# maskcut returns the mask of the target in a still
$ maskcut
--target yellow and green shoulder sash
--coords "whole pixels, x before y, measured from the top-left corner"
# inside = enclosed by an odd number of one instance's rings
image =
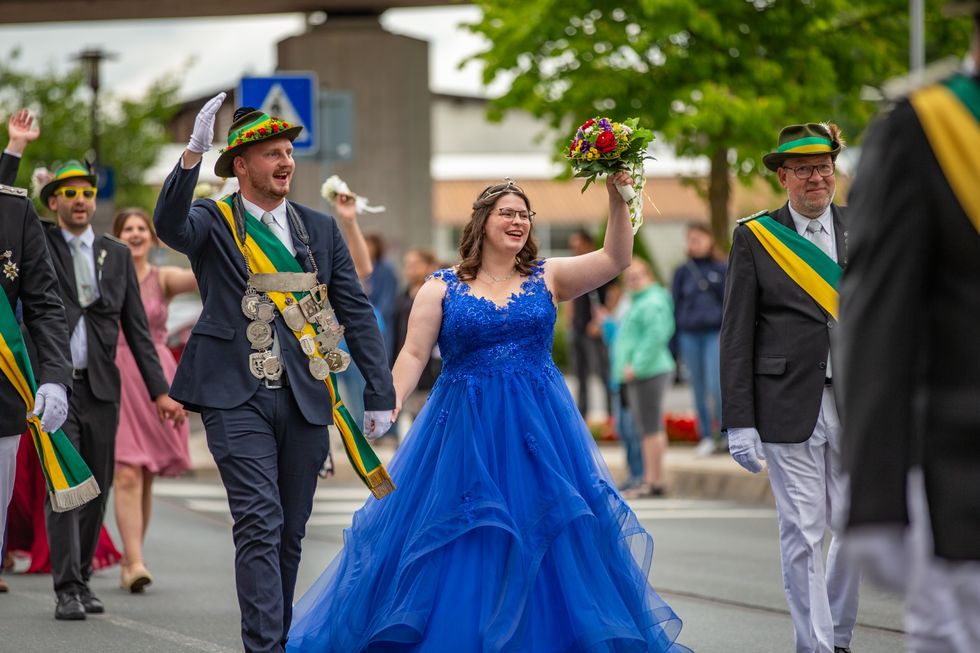
[[[63,512],[83,505],[100,494],[100,489],[89,468],[61,429],[50,434],[41,429],[40,418],[32,413],[37,386],[20,328],[5,292],[0,290],[0,365],[0,374],[4,375],[24,401],[28,428],[38,453],[52,509],[57,512]]]
[[[836,320],[838,316],[839,294],[839,283],[843,272],[841,267],[818,247],[795,231],[778,222],[764,211],[737,221],[747,227],[782,270],[810,296],[821,308]]]
[[[926,87],[913,93],[909,98],[946,178],[965,212],[980,233],[980,136],[980,86],[974,79],[961,75],[954,75],[943,82]]]
[[[238,246],[247,258],[252,273],[304,272],[298,261],[293,257],[274,233],[258,219],[243,210],[245,222],[244,241],[236,227],[232,196],[227,196],[216,202],[221,215],[225,219]],[[376,498],[381,499],[395,489],[393,481],[362,433],[340,396],[335,374],[331,373],[324,381],[330,398],[334,423],[340,432],[346,453],[355,471]],[[287,305],[287,295],[292,303],[298,302],[307,292],[268,292],[267,294],[281,313]],[[302,332],[292,331],[297,340],[308,333],[312,338],[316,333],[314,325],[306,324]]]

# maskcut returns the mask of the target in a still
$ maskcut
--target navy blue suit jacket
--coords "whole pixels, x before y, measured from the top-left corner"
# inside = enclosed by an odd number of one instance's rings
[[[179,163],[165,181],[153,216],[158,235],[165,243],[188,256],[198,281],[204,308],[182,355],[170,394],[190,410],[235,408],[250,399],[261,383],[248,370],[248,358],[252,350],[245,333],[249,321],[240,309],[248,272],[227,222],[211,199],[192,202],[200,165],[185,171]],[[395,396],[381,335],[371,307],[363,291],[341,233],[333,217],[293,203],[309,234],[309,247],[319,269],[318,280],[328,285],[328,298],[339,322],[346,327],[345,337],[353,358],[365,377],[364,405],[367,410],[394,409]],[[327,385],[309,375],[307,357],[301,350],[294,334],[277,314],[274,324],[290,386],[307,422],[324,426],[333,422]],[[295,233],[291,235],[299,251],[304,248]],[[309,266],[305,256],[299,255],[305,270]]]

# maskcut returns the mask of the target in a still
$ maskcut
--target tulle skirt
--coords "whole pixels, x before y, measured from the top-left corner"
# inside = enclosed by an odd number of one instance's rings
[[[654,542],[618,493],[557,368],[551,366],[532,375],[492,374],[455,378],[443,374],[390,466],[398,490],[381,501],[370,499],[354,516],[352,527],[344,531],[345,547],[295,607],[287,652],[440,652],[631,653],[687,650],[674,643],[682,622],[648,583]]]

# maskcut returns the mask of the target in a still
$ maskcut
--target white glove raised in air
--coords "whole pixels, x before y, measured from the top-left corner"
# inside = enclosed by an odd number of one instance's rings
[[[68,413],[68,401],[65,387],[57,383],[44,383],[38,389],[35,397],[33,414],[41,417],[41,426],[44,431],[49,433],[57,430],[64,424]]]
[[[363,433],[368,440],[374,440],[379,438],[385,434],[391,427],[393,419],[393,410],[381,410],[379,411],[365,411]]]
[[[214,135],[215,116],[226,96],[226,92],[221,92],[205,104],[196,117],[192,133],[186,149],[193,153],[202,154],[210,150]]]
[[[746,428],[728,428],[728,441],[729,451],[735,461],[746,470],[756,474],[764,468],[760,461],[765,459],[760,435],[755,428],[750,427]]]

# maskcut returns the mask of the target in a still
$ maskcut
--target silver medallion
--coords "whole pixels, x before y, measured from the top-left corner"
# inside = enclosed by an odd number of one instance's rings
[[[273,341],[273,334],[272,327],[266,322],[255,320],[250,323],[246,329],[246,337],[254,349],[264,349],[270,346]]]
[[[311,375],[318,380],[324,380],[328,377],[331,370],[329,364],[322,358],[314,356],[309,361],[309,370]]]
[[[314,340],[321,354],[325,355],[330,351],[336,348],[339,344],[344,332],[343,327],[335,324],[333,327],[321,331],[315,336]]]
[[[261,297],[256,305],[256,319],[266,323],[272,322],[275,316],[275,305],[266,297]]]
[[[255,377],[260,380],[265,378],[263,363],[266,357],[270,356],[269,352],[264,351],[262,352],[255,352],[249,355],[249,372]]]
[[[299,300],[298,304],[302,311],[306,320],[311,321],[314,315],[322,309],[322,305],[316,301],[312,294],[307,294]]]
[[[253,291],[247,291],[243,298],[242,297],[241,307],[243,314],[250,320],[255,320],[257,316],[256,306],[259,300],[259,296]]]
[[[350,364],[351,359],[348,353],[342,350],[334,349],[326,354],[324,358],[332,372],[342,372],[347,369]]]
[[[327,292],[328,288],[326,284],[319,284],[310,289],[309,294],[313,299],[313,301],[321,307],[326,307],[328,300]]]
[[[282,375],[283,369],[279,358],[270,354],[269,356],[262,361],[263,372],[266,379],[273,381],[280,379]]]
[[[316,345],[313,336],[305,334],[299,338],[299,343],[303,352],[308,356],[313,356],[316,352]]]
[[[325,308],[313,314],[309,319],[309,322],[318,326],[320,330],[325,330],[332,327],[336,324],[334,313],[330,308]]]
[[[302,331],[307,323],[307,319],[299,305],[292,304],[285,307],[281,312],[284,320],[289,328],[295,331]]]

